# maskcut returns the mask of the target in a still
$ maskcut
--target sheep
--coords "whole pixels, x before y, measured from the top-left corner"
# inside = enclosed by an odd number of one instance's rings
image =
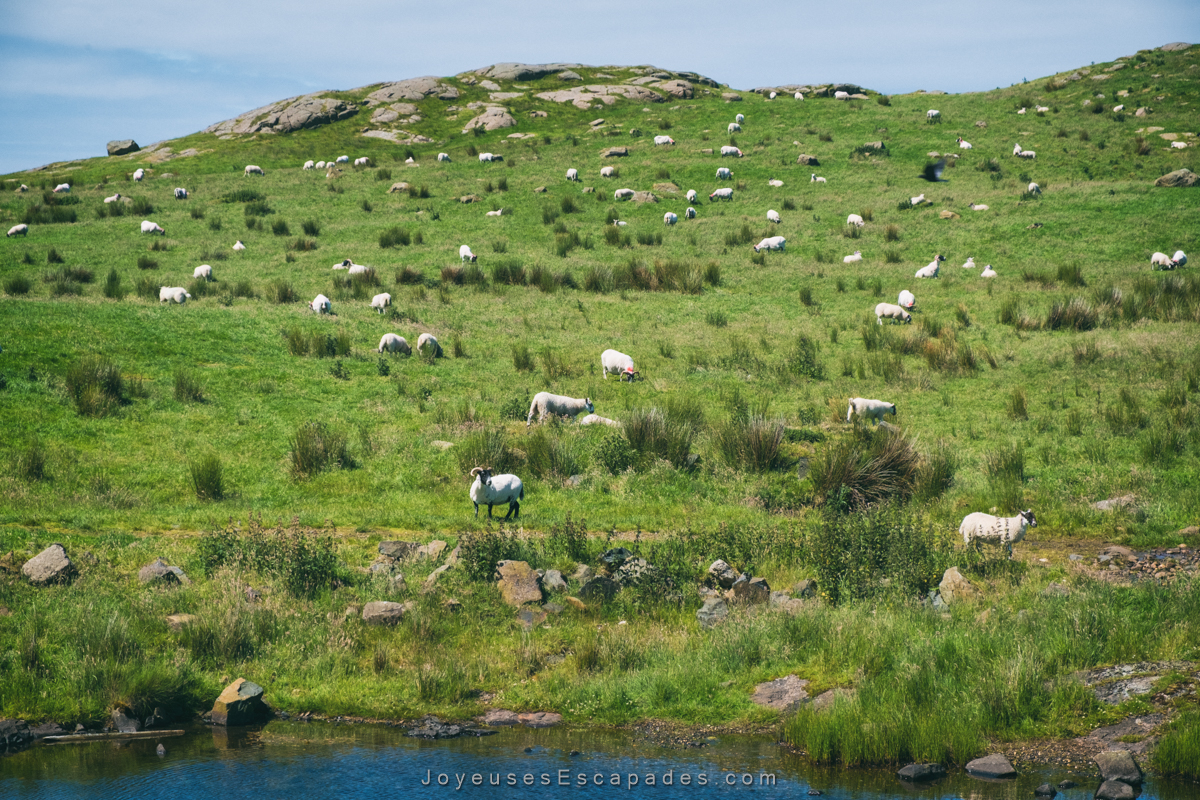
[[[387,333],[382,336],[377,349],[379,353],[400,353],[404,355],[411,355],[411,348],[405,338],[393,333]]]
[[[631,199],[635,194],[634,190],[627,188],[624,188],[614,191],[614,200],[622,200]]]
[[[839,100],[846,100],[850,99],[850,93],[843,91],[835,91],[834,95],[834,99]]]
[[[606,166],[601,169],[600,173],[601,177],[611,178],[615,176],[615,168],[611,166]]]
[[[861,251],[856,251],[851,255],[849,255],[843,258],[843,263],[853,263],[862,261],[862,256]]]
[[[479,153],[478,158],[479,162],[492,162],[496,159],[495,155],[489,152],[490,153]]]
[[[654,137],[654,143],[656,146],[665,145],[674,145],[675,141],[672,137],[665,135],[659,135]]]
[[[194,279],[203,279],[207,282],[212,280],[212,267],[206,264],[198,266],[194,269],[193,276]]]
[[[348,275],[366,274],[373,269],[365,265],[353,264],[348,269]]]
[[[686,198],[689,203],[693,203],[696,202],[697,196],[697,192],[693,189],[689,189],[686,194]]]
[[[968,205],[968,209],[976,211],[984,211],[989,210],[989,205],[973,203]]]
[[[769,95],[768,99],[770,100],[774,100],[777,96],[776,92],[773,91],[769,93]]]
[[[145,169],[139,168],[133,173],[132,178],[135,182],[141,182],[145,175]]]
[[[758,244],[753,247],[754,252],[759,253],[762,249],[783,251],[785,248],[786,238],[781,236],[763,238]]]
[[[802,93],[797,91],[794,95],[794,99],[799,101],[803,101],[804,97]]]
[[[685,219],[695,219],[697,214],[695,208],[689,206],[685,212]]]
[[[241,251],[246,249],[245,245],[238,239],[232,247],[233,250],[237,251]]]
[[[22,236],[27,236],[28,230],[28,224],[21,223],[10,228],[6,234],[6,238],[19,235]]]
[[[354,160],[353,165],[356,166],[370,166],[370,157],[361,157]]]
[[[1023,107],[1016,112],[1019,115],[1025,115],[1026,113],[1026,109],[1027,108]]]
[[[856,415],[860,419],[870,419],[874,424],[878,424],[886,414],[895,416],[898,408],[895,404],[873,399],[855,398],[850,398],[846,420],[849,424]]]
[[[732,200],[733,194],[733,189],[728,187],[722,188],[716,190],[709,196],[710,202],[719,199]]]
[[[923,193],[915,197],[910,197],[910,205],[914,207],[926,202],[925,196]]]
[[[418,352],[428,357],[438,358],[443,357],[444,352],[435,336],[428,333],[423,333],[418,337],[417,346]]]
[[[266,175],[264,171],[261,167],[254,165],[247,165],[244,170],[244,176],[248,176],[252,174],[256,174],[261,176]]]
[[[391,295],[388,293],[381,293],[373,296],[370,306],[373,308],[377,309],[379,314],[382,315],[385,308],[391,304]]]
[[[504,521],[519,519],[520,503],[524,496],[523,484],[517,476],[511,474],[493,475],[491,468],[475,467],[470,473],[474,478],[469,493],[475,508],[475,518],[478,519],[479,507],[481,503],[488,506],[488,519],[492,520],[492,507],[506,502],[509,506]]]
[[[967,260],[962,266],[962,268],[967,269],[972,269],[977,268],[973,256],[967,258]]]
[[[1186,149],[1188,145],[1186,142],[1176,141],[1171,143],[1171,148],[1176,149]]]
[[[664,223],[667,225],[675,225],[678,219],[677,215],[673,212],[666,212],[664,215]]]
[[[935,121],[940,122],[940,110],[929,109],[926,114],[928,122],[933,122]]]
[[[486,216],[493,216],[498,217],[503,216],[503,209],[497,209],[490,211],[486,212]]]
[[[460,257],[460,261],[465,261],[469,260],[472,264],[478,260],[476,254],[474,254],[469,246],[464,244],[460,246],[459,251]]]
[[[578,423],[582,426],[597,424],[602,424],[611,427],[619,428],[623,427],[622,423],[617,421],[594,414],[590,414],[583,417]]]
[[[70,184],[64,183],[56,186],[53,190],[54,193],[70,193],[71,189]]]
[[[719,167],[716,172],[716,179],[723,179],[727,180],[732,178],[732,174],[730,170],[726,167]]]
[[[614,219],[612,224],[616,227],[626,226],[629,224],[625,221],[619,220]]]
[[[351,259],[347,258],[337,264],[333,265],[332,270],[339,270],[348,269],[356,265],[354,263]]]
[[[184,200],[188,199],[189,193],[185,188],[178,187],[174,189],[174,198],[178,200]]]
[[[314,170],[315,165],[313,160],[309,160],[304,163],[302,170]]]
[[[744,122],[744,115],[740,113],[738,113],[735,117],[735,122],[740,124],[740,123]]]
[[[348,155],[342,155],[337,157],[335,161],[339,164],[344,163],[349,163],[350,160]]]
[[[957,142],[961,150],[962,149],[973,149],[971,144],[960,137],[958,137]]]
[[[1018,157],[1030,159],[1034,159],[1036,155],[1035,151],[1022,150],[1019,144],[1014,145],[1013,155]]]
[[[742,128],[738,123],[734,122],[728,124],[727,129],[730,134],[737,132],[741,132]]]
[[[183,287],[160,287],[160,294],[159,292],[160,303],[165,302],[172,302],[178,304],[183,304],[192,297]]]
[[[108,204],[109,203],[121,201],[122,197],[121,193],[117,193],[112,196],[104,198],[104,203]]]
[[[141,224],[141,233],[158,233],[165,236],[165,230],[155,223],[145,219]]]
[[[531,424],[536,411],[540,423],[548,415],[569,416],[573,419],[585,410],[589,414],[595,411],[594,406],[590,398],[572,398],[543,391],[536,394],[532,400],[527,420],[527,429]]]
[[[635,377],[639,374],[635,369],[634,361],[631,356],[612,349],[606,349],[601,355],[602,373],[605,381],[610,374],[618,374],[621,380],[627,380],[632,383]]]
[[[928,265],[919,270],[915,273],[915,277],[920,278],[934,278],[938,277],[941,262],[946,258],[940,255],[936,255],[934,260]]]
[[[1171,269],[1173,266],[1171,258],[1165,254],[1160,252],[1155,252],[1151,257],[1152,268],[1157,269]]]
[[[989,278],[996,277],[997,274],[990,264],[986,265],[981,275],[982,278]]]
[[[1035,113],[1045,113],[1050,111],[1050,107],[1039,106],[1035,106]]]
[[[721,146],[720,156],[735,156],[739,158],[743,157],[742,151],[738,148],[734,146]]]
[[[567,170],[566,174],[566,178],[568,181],[577,182],[579,179],[577,170],[573,168]]]
[[[908,290],[902,290],[898,296],[898,303],[902,308],[911,309],[915,306],[915,296]]]
[[[1125,107],[1124,104],[1116,106],[1112,108],[1112,113],[1119,113],[1123,111]]]
[[[973,544],[978,551],[980,542],[1004,547],[1009,558],[1012,559],[1012,545],[1023,540],[1027,529],[1038,525],[1031,509],[1019,512],[1016,517],[998,517],[980,512],[975,512],[967,515],[960,525],[959,531],[963,536],[965,544],[969,546]]]
[[[416,164],[415,158],[411,156],[409,156],[405,161],[406,164]],[[498,158],[497,158],[497,160],[503,160]]]
[[[882,319],[885,317],[904,323],[911,323],[912,317],[905,309],[898,305],[880,302],[875,308],[875,313],[877,317],[877,324],[882,325]]]
[[[811,175],[810,182],[817,183],[827,183],[826,178],[817,176],[813,173]]]
[[[324,294],[318,294],[309,305],[312,310],[318,314],[331,314],[331,301]]]
[[[776,179],[771,179],[767,182],[770,186],[778,188],[783,186],[783,181]]]
[[[1186,254],[1181,250],[1177,250],[1172,258],[1173,266],[1180,267],[1185,266],[1188,260]]]
[[[1027,190],[1029,194],[1034,195],[1040,195],[1042,191],[1039,185],[1035,181],[1028,184]]]
[[[315,165],[316,170],[317,169],[323,169],[327,166],[327,162],[323,161],[318,161]]]
[[[862,217],[856,213],[848,215],[846,224],[860,228],[864,227],[865,223]]]
[[[777,224],[781,222],[780,217],[777,211],[770,209],[767,213],[767,217],[768,221]]]
[[[450,162],[451,160],[450,156],[444,152],[439,152],[436,159],[439,162]]]

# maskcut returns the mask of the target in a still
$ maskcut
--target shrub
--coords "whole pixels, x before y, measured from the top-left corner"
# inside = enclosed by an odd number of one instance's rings
[[[489,467],[497,474],[512,473],[521,466],[521,455],[509,445],[507,432],[501,427],[485,427],[466,436],[454,449],[455,456],[461,472],[466,476],[474,467]]]
[[[64,259],[53,246],[47,251],[47,263],[49,264],[64,263]]]
[[[251,516],[244,526],[235,526],[232,520],[228,528],[204,532],[196,548],[205,572],[211,576],[222,566],[279,577],[288,593],[298,597],[312,597],[321,591],[333,588],[339,577],[338,558],[330,532],[301,526],[296,517],[289,527],[265,528],[261,519]],[[270,619],[268,612],[260,611],[252,615],[258,625]],[[238,650],[236,660],[248,659],[252,653]],[[203,630],[203,623],[196,628]]]
[[[754,239],[754,235],[748,224],[743,224],[740,230],[734,233],[726,234],[724,241],[727,247],[735,247],[751,243]]]
[[[32,282],[28,277],[21,275],[17,275],[4,279],[4,291],[9,295],[15,296],[28,294],[32,288]]]
[[[126,293],[121,281],[121,277],[114,268],[110,270],[105,282],[103,289],[104,296],[110,299],[115,299],[119,300],[123,299]]]
[[[407,246],[411,243],[412,237],[408,231],[399,227],[393,227],[380,234],[379,241],[380,248],[390,248],[399,245]]]
[[[922,459],[913,493],[914,498],[927,502],[938,498],[953,485],[957,468],[957,459],[955,448],[942,439],[938,444],[936,450]]]
[[[243,208],[245,217],[260,217],[267,216],[275,212],[265,201],[250,201]]]
[[[28,225],[35,225],[69,223],[77,222],[77,212],[71,208],[66,208],[59,205],[47,205],[39,203],[26,209],[25,213],[21,218],[21,222]]]
[[[66,389],[81,416],[101,417],[113,412],[125,401],[125,385],[119,367],[103,356],[92,355],[83,357],[69,367],[65,376]]]
[[[663,233],[655,231],[646,231],[636,233],[636,238],[639,244],[646,246],[661,246],[663,239]]]
[[[714,261],[708,263],[704,269],[704,281],[715,287],[721,285],[721,272],[719,264]]]
[[[516,285],[523,286],[529,281],[526,272],[518,260],[500,260],[494,265],[492,271],[492,280],[494,284]]]
[[[203,388],[196,374],[190,370],[178,369],[174,375],[174,398],[180,402],[204,402]]]
[[[135,287],[135,294],[138,296],[148,300],[157,300],[160,286],[159,282],[150,277],[144,277],[139,279]]]
[[[1071,329],[1078,331],[1085,331],[1094,329],[1099,324],[1099,315],[1093,306],[1081,297],[1076,297],[1065,303],[1061,301],[1056,301],[1048,313],[1044,326],[1050,330]]]
[[[1083,278],[1081,267],[1076,264],[1060,264],[1057,268],[1057,281],[1069,286],[1077,286],[1082,287],[1087,285]]]
[[[711,433],[714,446],[725,462],[730,468],[764,472],[781,467],[782,457],[781,448],[785,427],[781,419],[769,419],[760,415],[743,416],[734,416],[726,423],[713,426]]]
[[[637,458],[637,452],[629,443],[622,431],[606,428],[602,436],[594,441],[591,453],[592,462],[601,467],[611,474],[617,475],[635,465]]]
[[[728,318],[724,312],[714,310],[706,313],[705,320],[706,324],[715,327],[722,328],[728,326]]]
[[[387,168],[378,168],[375,173],[375,180],[382,181],[391,180],[393,176],[391,170]]]
[[[305,235],[314,237],[319,235],[320,231],[320,225],[314,220],[309,220],[302,223],[302,230]]]
[[[566,196],[561,199],[560,205],[562,212],[566,214],[576,213],[580,211],[580,207],[572,196]]]
[[[18,477],[27,481],[36,481],[45,479],[47,475],[46,467],[47,455],[45,448],[40,438],[35,435],[17,454],[14,463],[15,471]]]
[[[298,293],[292,285],[287,281],[280,279],[268,283],[265,295],[271,302],[278,304],[283,304],[296,302],[300,299]]]
[[[286,250],[294,252],[307,252],[314,251],[320,247],[315,240],[299,237],[287,243]],[[283,235],[287,235],[287,227],[284,223],[283,230]]]
[[[532,371],[535,367],[534,359],[527,345],[521,343],[512,345],[512,358],[515,369],[519,371]]]
[[[662,458],[678,468],[688,466],[691,447],[696,435],[694,419],[681,418],[676,415],[671,415],[658,408],[635,408],[628,413],[624,422],[623,432],[629,445],[644,458]]]
[[[309,477],[331,468],[342,468],[349,469],[355,466],[353,459],[349,455],[346,434],[331,428],[321,421],[310,421],[300,425],[289,441],[292,475],[298,479]]]
[[[581,471],[581,459],[577,441],[574,437],[561,433],[559,426],[543,425],[537,427],[524,441],[527,468],[531,473],[540,478],[556,477],[564,479]]]
[[[450,265],[442,268],[440,272],[441,281],[444,284],[463,285],[464,281],[465,270],[459,265]]]
[[[904,502],[912,496],[919,474],[920,458],[910,440],[901,433],[881,428],[856,428],[853,433],[840,441],[830,444],[811,461],[809,475],[817,500],[839,514],[892,500]]]
[[[807,336],[802,334],[795,341],[792,347],[785,355],[782,364],[782,371],[788,375],[818,380],[823,380],[825,376],[825,367],[819,356],[819,347],[816,341]]]
[[[224,498],[223,466],[220,458],[215,454],[209,454],[189,463],[189,471],[194,491],[198,500],[207,500],[218,501]]]
[[[396,272],[395,279],[396,284],[401,285],[407,285],[422,284],[424,281],[424,276],[420,271],[407,266]]]

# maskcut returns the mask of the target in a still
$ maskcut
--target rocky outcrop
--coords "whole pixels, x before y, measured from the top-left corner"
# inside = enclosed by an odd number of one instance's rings
[[[946,570],[938,587],[940,595],[945,603],[950,604],[956,602],[968,601],[978,596],[979,592],[959,571],[957,567],[952,567]]]
[[[736,602],[744,604],[761,604],[766,603],[770,600],[771,590],[765,579],[760,577],[754,577],[744,574],[733,584],[732,591],[733,597]]]
[[[458,89],[446,83],[440,78],[432,76],[423,76],[384,84],[366,96],[366,102],[368,106],[404,101],[417,102],[431,96],[446,101],[457,99],[459,95]]]
[[[655,84],[654,87],[666,92],[669,96],[680,99],[692,99],[694,95],[694,88],[691,82],[684,80],[670,80]]]
[[[750,702],[786,713],[800,707],[809,697],[806,687],[811,681],[800,679],[794,675],[789,675],[778,679],[757,685]]]
[[[1164,45],[1157,49],[1162,51],[1169,52],[1183,51],[1188,49],[1193,45],[1183,42],[1172,42]]]
[[[75,572],[74,566],[67,555],[65,549],[61,544],[56,543],[51,545],[25,563],[22,568],[22,573],[27,577],[31,584],[39,586],[54,583],[66,582],[74,576]]]
[[[284,100],[251,111],[232,119],[217,123],[203,130],[216,135],[249,134],[261,132],[276,133],[285,133],[303,129],[309,129],[348,118],[358,113],[358,106],[343,101],[314,94]]]
[[[724,560],[718,559],[712,563],[708,569],[709,578],[713,585],[719,586],[723,589],[730,589],[738,578],[739,574]]]
[[[1160,187],[1195,187],[1200,180],[1196,174],[1185,168],[1167,174],[1157,179],[1154,185]]]
[[[1119,781],[1123,783],[1136,786],[1141,784],[1143,777],[1143,773],[1130,752],[1123,750],[1110,750],[1097,754],[1094,759],[1104,781]]]
[[[516,121],[506,107],[499,106],[490,106],[484,112],[467,122],[461,133],[469,133],[472,129],[481,128],[487,131],[515,127]]]
[[[814,156],[806,154],[800,154],[797,159],[797,163],[800,164],[810,166],[819,166],[820,164],[819,159]]]
[[[139,151],[140,148],[135,141],[131,139],[125,140],[116,140],[107,142],[107,156],[116,156],[123,155]]]
[[[138,578],[142,584],[170,585],[176,585],[180,583],[181,569],[177,567],[173,568],[159,558],[139,569]]]
[[[664,97],[658,93],[645,87],[626,85],[608,85],[593,84],[569,89],[537,93],[535,97],[545,100],[562,103],[569,102],[581,109],[589,109],[595,101],[611,106],[620,97],[641,102],[664,103]]]
[[[585,68],[585,65],[571,63],[549,64],[529,64],[505,62],[474,70],[475,74],[496,80],[519,81],[534,80],[554,74],[570,70]]]
[[[541,585],[541,576],[525,561],[499,561],[497,572],[499,580],[498,587],[505,602],[513,606],[520,606],[525,603],[542,601]]]
[[[593,576],[580,588],[579,597],[584,600],[599,600],[606,601],[611,599],[621,587],[613,580],[605,576]]]
[[[10,719],[0,719],[0,754],[7,750],[14,750],[22,748],[32,743],[34,737],[30,730],[28,725],[24,720]]]
[[[270,716],[272,711],[263,700],[263,687],[239,677],[226,687],[216,701],[211,712],[211,720],[214,725],[231,726],[254,724]]]
[[[408,557],[417,551],[421,546],[419,543],[406,541],[382,541],[378,546],[378,551],[381,556],[393,559],[403,559]],[[403,183],[393,185],[389,191],[404,191],[408,189],[408,184]]]

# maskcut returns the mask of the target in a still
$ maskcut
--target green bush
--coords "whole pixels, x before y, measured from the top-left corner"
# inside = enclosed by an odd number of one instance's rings
[[[817,500],[837,513],[844,513],[891,501],[905,502],[914,492],[920,472],[920,458],[910,440],[901,433],[883,428],[856,428],[855,431],[839,441],[830,444],[811,461],[809,475]]]
[[[189,471],[193,488],[197,499],[218,501],[224,498],[223,466],[220,457],[215,454],[209,454],[189,463]]]
[[[29,293],[33,285],[32,281],[28,277],[21,275],[16,275],[4,279],[4,288],[6,293],[13,296],[25,295]]]
[[[81,416],[102,417],[114,412],[125,400],[125,383],[118,366],[101,355],[84,356],[69,367],[65,376],[66,389]]]
[[[339,577],[338,559],[330,532],[301,526],[295,519],[287,529],[281,525],[271,528],[263,527],[261,519],[251,516],[244,528],[234,526],[202,534],[197,549],[206,573],[211,575],[223,565],[280,578],[289,593],[298,597],[312,597],[321,592],[332,588]]]
[[[352,469],[356,464],[349,454],[346,433],[333,429],[322,422],[310,421],[300,425],[289,441],[291,472],[297,479],[309,477],[331,468]]]
[[[730,468],[762,472],[772,470],[782,466],[781,445],[783,441],[785,427],[783,421],[778,419],[768,419],[760,415],[735,415],[725,423],[715,424],[710,432],[715,449]]]
[[[121,277],[114,268],[109,273],[106,279],[103,289],[104,296],[110,299],[115,299],[119,300],[123,299],[126,293],[121,281]]]
[[[594,464],[601,467],[611,474],[617,475],[634,466],[637,460],[637,452],[630,444],[621,430],[604,427],[603,434],[595,439],[591,451],[591,459]]]

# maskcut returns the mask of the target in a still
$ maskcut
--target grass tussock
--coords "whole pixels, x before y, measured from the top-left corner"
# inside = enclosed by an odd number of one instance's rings
[[[856,428],[853,433],[829,445],[811,461],[809,475],[817,502],[839,513],[845,513],[883,502],[895,500],[904,501],[911,497],[919,476],[921,459],[911,441],[901,433],[883,428]]]
[[[189,463],[189,473],[193,489],[198,500],[205,501],[219,501],[225,498],[225,492],[223,464],[219,456],[215,454],[208,454]]]
[[[345,433],[319,421],[310,421],[299,426],[289,441],[289,452],[292,476],[298,479],[309,478],[321,472],[331,469],[350,469],[357,465],[349,453],[348,439]]]
[[[126,401],[126,383],[118,366],[102,355],[93,355],[81,358],[69,367],[64,378],[65,387],[80,416],[103,417],[114,413]]]

